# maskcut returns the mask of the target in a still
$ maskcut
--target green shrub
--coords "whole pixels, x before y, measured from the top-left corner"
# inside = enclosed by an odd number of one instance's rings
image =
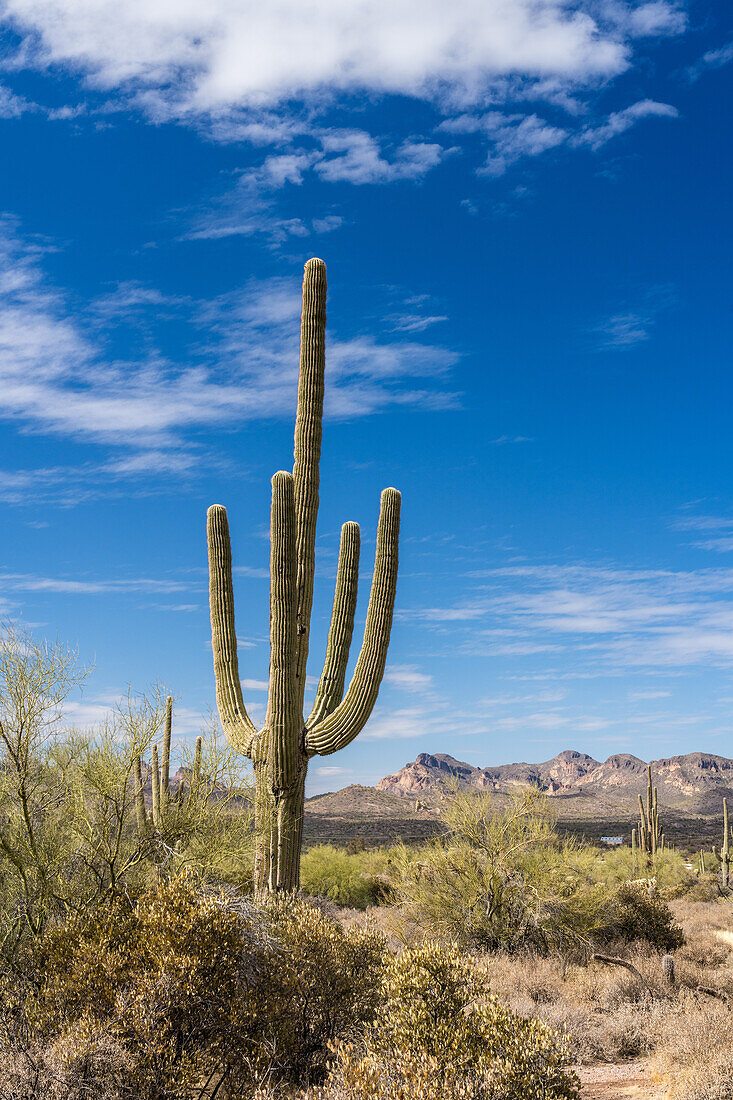
[[[469,793],[455,795],[446,806],[443,817],[450,832],[415,851],[396,852],[389,870],[391,887],[406,919],[417,934],[455,942],[468,950],[581,950],[592,948],[595,935],[602,926],[608,889],[594,879],[595,852],[572,841],[562,841],[555,832],[545,799],[538,791],[526,790],[517,795],[506,809],[497,813],[490,795]]]
[[[305,850],[301,860],[301,890],[308,896],[325,898],[340,906],[363,909],[378,902],[382,893],[379,881],[368,872],[370,855],[363,851],[349,852],[345,849],[329,845],[318,845]]]
[[[352,1045],[341,1049],[329,1082],[316,1095],[324,1100],[363,1100],[378,1095],[386,1100],[425,1100],[436,1095],[436,1084],[445,1100],[567,1100],[578,1096],[576,1079],[564,1069],[568,1056],[562,1039],[539,1020],[527,1020],[513,1014],[485,991],[469,960],[462,957],[456,947],[427,943],[392,960],[386,968],[382,1004],[361,1048]]]
[[[685,942],[682,928],[675,922],[673,914],[667,902],[656,896],[650,896],[646,887],[632,883],[626,883],[618,888],[610,900],[607,910],[607,924],[599,941],[607,943],[619,940],[626,943],[645,942],[660,951],[671,952],[682,946]]]

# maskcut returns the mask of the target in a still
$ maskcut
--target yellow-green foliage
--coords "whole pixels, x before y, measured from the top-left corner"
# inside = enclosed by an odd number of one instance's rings
[[[635,855],[629,847],[621,846],[614,849],[601,850],[593,849],[597,859],[595,874],[596,879],[620,884],[631,880],[654,879],[657,893],[668,899],[684,895],[696,882],[698,877],[686,866],[684,857],[679,853],[667,848],[658,852],[652,857],[639,853]]]
[[[435,1097],[437,1086],[444,1100],[566,1100],[577,1097],[576,1080],[566,1069],[567,1053],[562,1039],[539,1021],[519,1018],[488,994],[470,962],[460,955],[457,947],[428,943],[404,952],[386,967],[382,1002],[375,1023],[367,1032],[362,1048],[352,1046],[341,1049],[330,1081],[317,1096],[342,1100],[359,1100],[376,1097],[392,1100]]]
[[[120,1095],[150,1100],[199,1095],[186,1091],[210,1076],[215,1083],[222,1075],[235,1096],[242,1095],[262,1078],[302,1083],[323,1078],[330,1043],[354,1034],[373,1018],[380,992],[380,979],[385,947],[381,936],[365,929],[346,930],[301,901],[260,907],[233,894],[200,893],[189,879],[179,878],[144,894],[132,910],[118,902],[71,921],[65,928],[48,934],[24,957],[25,982],[15,974],[0,982],[0,1014],[7,1032],[0,1031],[0,1064],[21,1063],[30,1044],[42,1081],[61,1071],[79,1091],[68,1095],[102,1095],[111,1078],[117,1081]]]
[[[546,800],[538,791],[526,790],[515,797],[507,808],[497,813],[491,795],[458,792],[447,802],[443,816],[449,832],[418,849],[396,851],[386,871],[410,933],[417,936],[428,934],[446,941],[454,940],[466,949],[511,950],[531,948],[543,952],[559,949],[584,954],[615,939],[646,938],[644,921],[624,919],[626,905],[645,904],[636,894],[626,896],[620,887],[633,873],[614,852],[607,857],[596,848],[557,836]],[[658,900],[653,915],[654,942],[667,951],[680,942],[672,929],[672,917],[663,901]],[[671,853],[660,853],[657,858],[660,875],[671,893],[673,883],[685,880],[683,862]]]
[[[497,813],[490,795],[458,793],[447,802],[443,817],[450,831],[416,851],[396,852],[389,869],[391,885],[406,917],[415,929],[469,948],[510,950],[532,946],[543,951],[555,946],[589,945],[602,921],[607,892],[589,871],[594,861],[582,846],[558,839],[543,796],[529,789],[517,795],[507,809]]]
[[[280,947],[275,966],[263,988],[264,1000],[261,1011],[269,1017],[272,1032],[271,1051],[278,1077],[294,1080],[319,1078],[326,1065],[329,1043],[352,1034],[373,1017],[380,999],[380,979],[386,959],[386,944],[382,935],[371,929],[357,926],[346,930],[339,924],[305,902],[286,899],[273,899],[265,909],[271,917],[273,933]]]
[[[379,880],[371,870],[375,863],[374,854],[365,851],[349,853],[346,849],[324,844],[307,849],[301,859],[301,889],[305,895],[325,898],[341,906],[353,908],[364,908],[377,903],[384,892]]]

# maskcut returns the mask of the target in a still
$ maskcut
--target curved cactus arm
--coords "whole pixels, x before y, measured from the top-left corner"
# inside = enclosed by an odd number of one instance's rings
[[[327,289],[326,268],[322,260],[314,258],[305,263],[302,298],[300,366],[297,413],[295,429],[293,474],[297,523],[296,549],[297,563],[297,648],[296,669],[301,713],[305,689],[315,567],[316,524],[319,502],[319,467],[321,448],[325,361],[326,294]]]
[[[265,725],[269,735],[268,768],[273,789],[281,790],[288,787],[297,776],[299,767],[299,744],[302,721],[298,707],[298,687],[295,673],[297,585],[295,550],[296,534],[296,520],[293,476],[286,472],[277,472],[272,479],[270,615],[270,643],[271,653],[268,704]]]
[[[351,682],[345,697],[333,713],[307,731],[305,746],[308,755],[326,755],[336,752],[350,743],[364,727],[376,702],[385,666],[394,609],[398,562],[398,547],[401,497],[397,489],[389,488],[382,492],[378,528],[375,564],[362,647]]]
[[[168,801],[170,792],[170,754],[172,730],[172,710],[173,702],[172,697],[168,696],[166,700],[163,741],[161,763],[161,805]]]
[[[357,523],[347,522],[342,528],[335,590],[324,666],[312,711],[306,725],[311,727],[334,711],[343,698],[346,672],[352,638],[357,597],[360,548],[360,531]]]
[[[207,512],[207,530],[210,586],[210,606],[217,705],[225,734],[232,747],[250,757],[258,732],[245,709],[239,676],[233,593],[231,549],[226,509],[220,505],[213,505]]]

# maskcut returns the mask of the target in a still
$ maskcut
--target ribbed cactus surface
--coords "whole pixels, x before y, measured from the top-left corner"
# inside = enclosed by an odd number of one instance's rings
[[[723,842],[721,848],[720,858],[721,862],[721,884],[724,889],[728,889],[730,874],[730,848],[729,843],[730,833],[728,807],[727,798],[723,798],[723,814],[724,818],[723,829]]]
[[[258,729],[248,715],[242,695],[235,628],[231,549],[226,509],[216,504],[207,512],[212,640],[218,710],[229,744],[252,760],[255,772],[258,843],[254,881],[259,892],[292,891],[298,888],[306,771],[310,757],[331,754],[348,745],[364,727],[374,707],[384,671],[395,602],[401,496],[396,489],[385,489],[381,496],[375,563],[362,646],[348,690],[345,679],[354,624],[359,568],[360,534],[357,523],[347,522],[342,529],[334,598],[324,664],[311,714],[306,718],[303,712],[315,570],[315,548],[325,375],[326,269],[321,259],[311,259],[305,265],[302,303],[300,364],[293,472],[277,472],[272,480],[270,575],[270,669],[267,711],[263,728]]]
[[[639,847],[643,853],[653,856],[665,848],[665,839],[660,827],[658,807],[658,790],[652,783],[652,769],[650,764],[648,768],[647,797],[646,808],[641,795],[638,796],[639,808],[638,843]]]

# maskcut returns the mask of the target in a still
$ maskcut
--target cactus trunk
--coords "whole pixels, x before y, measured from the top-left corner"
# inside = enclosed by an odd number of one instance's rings
[[[306,263],[304,275],[300,366],[293,472],[277,472],[272,480],[270,610],[270,673],[268,703],[264,727],[259,731],[247,714],[240,682],[235,628],[231,553],[227,514],[221,505],[213,505],[208,512],[208,537],[212,641],[218,709],[230,745],[252,760],[255,773],[255,813],[258,842],[255,863],[255,888],[259,894],[298,889],[307,765],[313,754],[328,755],[348,745],[365,726],[375,703],[384,670],[393,614],[397,573],[400,495],[394,488],[382,492],[373,578],[362,647],[348,690],[344,691],[357,595],[360,538],[358,524],[346,523],[342,530],[336,586],[324,667],[312,711],[306,720],[303,710],[313,594],[325,365],[326,275],[324,263],[314,258]]]
[[[730,866],[729,857],[729,841],[730,833],[727,798],[723,798],[724,821],[723,834],[723,843],[721,849],[721,884],[723,889],[727,889],[729,885],[729,870]]]

